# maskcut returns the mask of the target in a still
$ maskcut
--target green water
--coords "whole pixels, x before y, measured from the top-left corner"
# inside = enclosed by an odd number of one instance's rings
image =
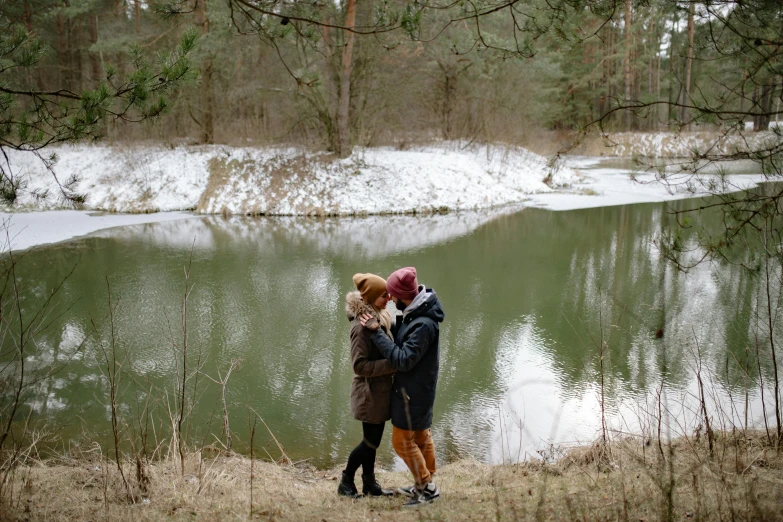
[[[185,287],[184,268],[192,257],[187,318],[189,372],[201,364],[202,376],[188,382],[188,396],[196,389],[197,401],[186,424],[192,442],[212,442],[222,429],[220,387],[206,377],[218,378],[233,360],[242,361],[227,383],[227,399],[234,446],[247,450],[249,407],[259,414],[293,460],[307,459],[320,466],[339,465],[361,438],[359,423],[351,418],[348,403],[351,374],[348,353],[348,325],[342,302],[356,271],[386,274],[401,266],[416,265],[420,281],[437,291],[447,315],[441,333],[441,367],[433,430],[441,460],[469,456],[494,462],[522,457],[551,441],[589,440],[600,430],[597,345],[608,339],[604,363],[608,415],[617,427],[631,430],[645,424],[639,406],[664,377],[670,396],[692,392],[693,374],[688,354],[697,338],[720,389],[752,386],[740,378],[738,364],[750,337],[748,313],[741,305],[758,292],[758,282],[738,269],[721,265],[705,266],[686,275],[661,262],[652,240],[674,222],[663,203],[560,212],[526,209],[494,216],[483,214],[324,220],[213,217],[121,228],[31,251],[19,264],[19,275],[30,311],[73,269],[58,295],[50,326],[38,338],[36,360],[40,366],[59,361],[63,365],[34,400],[34,419],[45,422],[61,435],[60,448],[90,436],[108,446],[110,422],[106,373],[98,338],[110,347],[106,276],[117,304],[114,321],[121,368],[119,411],[125,423],[137,417],[142,404],[150,404],[155,430],[149,437],[164,442],[170,431],[166,408],[173,403],[182,343],[181,306]],[[265,426],[256,424],[255,453],[280,457]],[[381,463],[391,466],[394,455],[387,435],[380,451]],[[761,418],[755,391],[750,392],[751,422]]]

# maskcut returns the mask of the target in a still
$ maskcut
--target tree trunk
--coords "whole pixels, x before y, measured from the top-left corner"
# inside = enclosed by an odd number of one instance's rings
[[[655,77],[657,50],[658,48],[657,30],[654,17],[655,13],[653,10],[649,19],[649,38],[650,50],[648,51],[647,80],[647,90],[648,98],[652,99],[655,92]],[[647,121],[647,130],[654,130],[657,118],[657,108],[648,112]]]
[[[70,67],[72,71],[72,81],[73,87],[77,92],[81,91],[83,75],[82,64],[81,29],[81,24],[72,18],[68,20],[68,46],[70,50]]]
[[[739,109],[740,115],[740,130],[744,130],[745,120],[744,108],[744,104],[746,97],[745,88],[748,77],[748,73],[746,69],[743,69],[741,86],[740,103]]]
[[[141,0],[134,0],[134,12],[135,28],[135,32],[137,39],[140,34],[141,14]]]
[[[25,27],[28,32],[32,32],[32,12],[30,4],[27,0],[24,3],[24,21]]]
[[[215,100],[213,84],[213,60],[211,55],[207,50],[207,55],[203,60],[200,68],[201,80],[200,92],[201,98],[201,143],[210,144],[214,142],[214,118]],[[202,35],[206,36],[209,32],[209,21],[206,10],[206,4],[207,0],[196,0],[194,8],[194,24],[201,29]]]
[[[656,52],[650,52],[648,59],[647,91],[648,95],[653,93],[653,84],[655,60]],[[654,19],[650,18],[649,35],[649,41],[653,50],[656,49],[657,39],[655,36],[655,24]]]
[[[678,19],[677,21],[676,10],[672,17],[672,27],[670,35],[669,56],[669,88],[667,110],[668,114],[667,115],[668,123],[672,123],[676,116],[676,109],[675,104],[678,103],[680,96],[681,85],[678,84],[676,98],[675,95],[675,76],[674,72],[676,69],[674,65],[674,41]]]
[[[625,82],[624,102],[627,106],[631,100],[632,79],[631,72],[631,48],[632,44],[631,33],[632,12],[631,11],[631,0],[625,0],[625,48],[624,71],[624,84]],[[631,130],[632,119],[633,113],[628,109],[625,110],[625,128],[626,132]]]
[[[454,127],[453,123],[454,117],[454,101],[456,89],[456,65],[440,60],[437,61],[443,75],[441,108],[441,131],[443,139],[448,140],[454,138]]]
[[[754,113],[753,118],[753,131],[756,132],[760,130],[760,117],[757,113],[757,109],[759,106],[759,86],[755,84],[752,97],[751,110]]]
[[[661,101],[661,62],[662,56],[659,50],[657,54],[656,83],[656,101]],[[656,125],[656,129],[659,129],[661,127],[661,123],[664,119],[662,115],[660,109],[656,113],[657,120]]]
[[[765,131],[769,129],[770,117],[772,106],[773,97],[772,93],[774,90],[775,86],[773,82],[773,77],[769,77],[764,83],[763,85],[757,88],[760,92],[760,96],[757,97],[758,110],[760,112],[754,120],[754,131]]]
[[[337,153],[339,157],[344,158],[350,156],[351,152],[350,119],[350,92],[353,48],[355,36],[352,31],[345,31],[344,42],[339,79],[339,98],[337,116]],[[356,10],[356,0],[347,0],[345,20],[345,27],[353,28],[355,24]]]
[[[685,68],[684,91],[680,116],[680,122],[690,128],[690,123],[686,121],[688,114],[686,105],[690,104],[691,76],[693,57],[694,31],[695,0],[692,0],[690,4],[687,29],[688,33],[688,45]]]
[[[44,90],[43,83],[43,74],[42,72],[43,68],[28,68],[27,76],[28,82],[32,85],[35,80],[38,90]],[[23,15],[25,28],[29,32],[33,32],[32,18],[33,20],[32,10],[29,1],[24,1],[24,13]]]
[[[61,12],[59,10],[56,16],[57,38],[58,84],[67,89],[70,89],[70,69],[68,66],[68,53],[65,20]]]
[[[202,117],[201,119],[202,129],[201,143],[210,144],[214,143],[214,122],[215,100],[213,82],[213,62],[212,57],[208,55],[202,62],[201,71],[202,84],[201,85]]]
[[[92,78],[91,77],[93,83],[97,83],[103,79],[103,73],[101,65],[100,57],[96,51],[90,51],[89,55]],[[95,45],[98,41],[98,23],[97,14],[90,16],[89,32],[90,30],[90,41],[91,45]]]
[[[611,107],[611,76],[612,36],[613,32],[611,24],[607,24],[606,29],[603,71],[604,77],[604,94],[602,98],[601,115],[607,114]]]

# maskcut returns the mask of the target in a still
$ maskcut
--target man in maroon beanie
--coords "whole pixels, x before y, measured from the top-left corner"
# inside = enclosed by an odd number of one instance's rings
[[[394,380],[391,402],[392,442],[396,452],[404,461],[414,476],[416,484],[407,488],[399,488],[401,492],[411,497],[403,506],[414,507],[431,502],[439,497],[439,490],[432,480],[432,475],[436,471],[434,446],[431,434],[431,429],[439,365],[439,325],[444,319],[444,312],[434,291],[418,283],[416,269],[411,266],[393,272],[387,280],[387,291],[402,314],[393,328],[394,342],[377,330],[378,325],[368,316],[362,316],[361,324],[376,332],[371,336],[372,341],[392,367],[397,370]]]

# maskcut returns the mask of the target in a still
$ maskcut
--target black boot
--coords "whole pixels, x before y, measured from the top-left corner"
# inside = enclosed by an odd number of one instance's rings
[[[343,470],[341,481],[338,486],[338,495],[344,496],[352,498],[356,498],[360,497],[354,481],[354,478],[350,476]]]
[[[393,496],[395,491],[382,488],[377,481],[374,473],[362,474],[363,490],[364,495],[375,496]]]

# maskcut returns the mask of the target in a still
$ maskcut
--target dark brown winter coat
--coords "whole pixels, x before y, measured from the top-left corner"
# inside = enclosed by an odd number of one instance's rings
[[[385,310],[378,312],[371,306],[364,303],[358,290],[346,294],[346,313],[350,322],[350,347],[352,367],[354,372],[350,397],[351,413],[356,419],[368,423],[379,424],[389,420],[392,384],[395,371],[381,355],[370,339],[374,332],[363,327],[358,317],[364,312],[378,319],[381,324],[389,324],[389,316],[382,320],[381,314],[389,314]],[[391,338],[389,331],[384,328],[383,331]]]

